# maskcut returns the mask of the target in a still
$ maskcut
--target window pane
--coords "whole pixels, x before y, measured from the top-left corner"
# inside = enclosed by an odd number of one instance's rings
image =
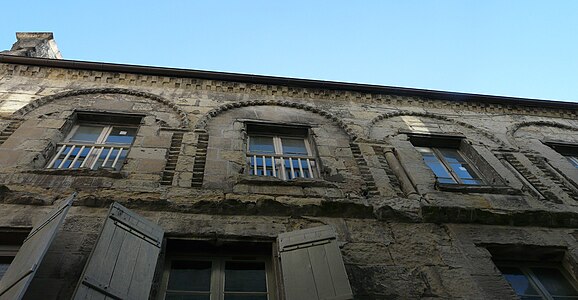
[[[109,135],[106,139],[105,144],[125,144],[130,145],[133,141],[136,134],[137,128],[129,127],[120,127],[114,126],[111,131]]]
[[[249,152],[258,153],[275,153],[275,151],[272,137],[258,136],[250,136],[249,139]]]
[[[481,184],[481,181],[474,171],[473,169],[459,153],[456,149],[448,149],[440,148],[439,150],[442,154],[454,172],[462,181],[465,184]]]
[[[224,299],[227,300],[266,300],[268,299],[267,295],[225,295]]]
[[[77,129],[69,141],[72,142],[95,143],[102,132],[104,126],[86,125],[79,125]]]
[[[553,296],[578,296],[578,293],[559,270],[555,268],[551,268],[533,267],[531,269],[539,280],[549,293]]]
[[[283,154],[288,155],[304,155],[304,156],[308,155],[307,149],[306,148],[304,139],[290,138],[281,138],[283,150]]]
[[[169,275],[168,290],[195,291],[210,291],[212,262],[208,261],[173,261],[171,265],[171,269]],[[177,299],[182,299],[180,298],[174,298]],[[188,298],[182,298],[185,299],[190,299]],[[195,298],[189,298],[192,299],[197,299]]]
[[[1,279],[8,269],[8,267],[11,265],[8,263],[0,263],[0,279]]]
[[[237,262],[227,261],[225,267],[225,291],[228,292],[232,291],[237,292],[267,292],[266,280],[265,265],[263,262]],[[254,298],[226,298],[229,299],[252,299]],[[229,296],[232,297],[240,297],[238,296]],[[258,297],[254,299],[261,299]]]
[[[438,182],[443,183],[456,183],[456,182],[441,162],[437,157],[431,148],[425,147],[415,147],[420,152],[422,156],[424,161],[428,166],[434,173],[437,178]]]
[[[578,156],[566,156],[566,157],[574,167],[578,168]]]
[[[499,269],[502,273],[505,278],[510,284],[518,296],[524,296],[539,296],[539,294],[536,290],[531,284],[527,276],[519,269],[515,267],[499,267]],[[532,299],[531,297],[527,299]]]

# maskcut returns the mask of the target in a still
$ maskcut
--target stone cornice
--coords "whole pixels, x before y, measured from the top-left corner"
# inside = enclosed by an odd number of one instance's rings
[[[230,93],[242,93],[283,98],[315,99],[337,101],[350,101],[369,104],[385,104],[395,106],[413,106],[426,108],[447,108],[482,113],[501,114],[499,113],[578,119],[578,104],[575,103],[457,93],[368,85],[251,75],[137,66],[31,58],[0,55],[0,72],[7,75],[67,80],[85,80],[91,82],[120,85],[169,88]]]

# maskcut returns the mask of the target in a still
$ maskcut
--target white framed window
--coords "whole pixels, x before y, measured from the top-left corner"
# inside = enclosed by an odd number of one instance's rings
[[[519,262],[506,262],[498,264],[498,268],[504,277],[518,296],[522,299],[534,300],[535,299],[578,299],[578,290],[575,282],[571,280],[563,269],[553,264],[538,264]]]
[[[317,164],[308,135],[306,128],[285,127],[277,126],[255,125],[248,125],[247,157],[248,169],[250,175],[261,176],[271,176],[286,180],[290,180],[296,178],[314,178],[318,177]]]
[[[116,171],[120,170],[137,133],[140,117],[123,117],[94,115],[90,114],[86,117],[85,115],[80,115],[79,119],[63,142],[58,144],[56,154],[46,167],[50,169],[77,169],[81,168],[94,169],[104,168],[111,169]],[[114,122],[101,123],[96,121],[100,118]]]
[[[240,300],[244,299],[265,300],[274,300],[272,268],[268,257],[226,256],[211,257],[179,256],[174,256],[168,259],[163,278],[163,291],[161,299],[168,300],[184,299],[205,300]]]

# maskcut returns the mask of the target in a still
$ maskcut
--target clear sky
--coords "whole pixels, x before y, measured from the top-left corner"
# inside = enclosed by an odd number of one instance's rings
[[[415,88],[578,102],[578,0],[492,0],[300,1],[249,1],[131,1],[117,0],[77,1],[5,1],[0,19],[0,49],[8,50],[15,41],[15,31],[52,31],[65,59],[70,59],[266,75],[362,83]]]

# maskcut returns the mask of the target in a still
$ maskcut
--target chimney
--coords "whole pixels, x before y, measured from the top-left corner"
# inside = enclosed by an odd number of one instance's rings
[[[63,59],[53,38],[53,33],[49,32],[16,32],[17,41],[12,46],[11,50],[0,52],[2,54],[21,56],[56,59]]]

